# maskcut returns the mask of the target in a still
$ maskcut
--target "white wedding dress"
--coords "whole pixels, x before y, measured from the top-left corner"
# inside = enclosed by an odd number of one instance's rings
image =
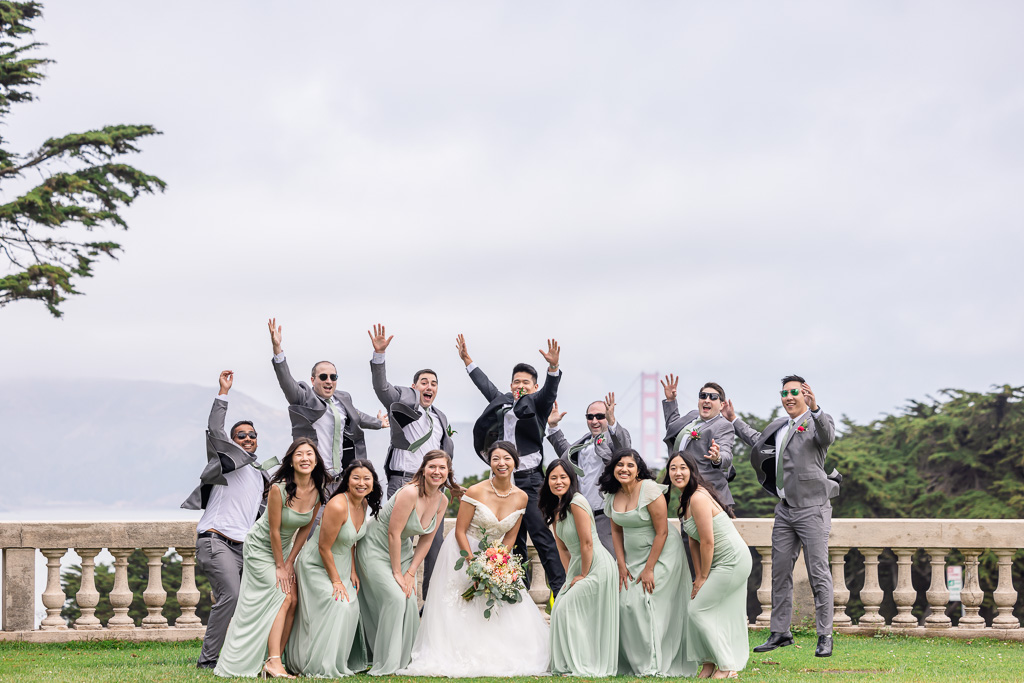
[[[483,616],[485,606],[482,597],[467,601],[461,596],[471,584],[464,569],[455,570],[454,566],[461,554],[453,530],[444,541],[438,554],[409,666],[397,672],[401,675],[463,677],[498,677],[542,675],[548,671],[550,654],[549,627],[527,592],[522,590],[522,602],[513,604],[497,601],[489,620]],[[501,540],[525,511],[519,509],[500,521],[487,505],[463,495],[461,505],[472,504],[476,508],[468,532],[471,548],[475,551],[484,531],[490,540]]]

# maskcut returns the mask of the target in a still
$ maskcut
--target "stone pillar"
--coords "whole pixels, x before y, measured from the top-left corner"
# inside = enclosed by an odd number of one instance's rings
[[[879,556],[882,550],[881,548],[862,548],[861,551],[864,557],[865,566],[864,571],[864,583],[860,595],[865,611],[859,621],[859,625],[866,626],[884,626],[885,620],[879,613],[880,606],[884,595],[878,580],[878,572]]]
[[[772,607],[771,601],[772,569],[771,546],[763,547],[755,547],[761,559],[761,582],[756,592],[758,600],[761,606],[761,612],[756,619],[756,626],[759,628],[766,628],[770,627]],[[689,570],[684,567],[684,572]]]
[[[2,550],[3,564],[3,612],[2,625],[4,631],[32,631],[35,626],[35,548],[6,548]]]
[[[531,542],[527,545],[528,567],[531,577],[529,595],[546,621],[550,622],[550,616],[547,612],[548,602],[550,598],[550,590],[547,584],[546,574],[536,549]]]
[[[200,598],[200,593],[195,582],[195,558],[196,550],[194,546],[189,548],[175,548],[181,559],[182,576],[181,584],[177,593],[177,598],[182,615],[176,620],[175,626],[185,628],[202,628],[201,619],[194,613]]]
[[[845,612],[850,596],[850,592],[847,586],[845,576],[845,556],[849,549],[840,547],[829,547],[833,583],[834,599],[834,610],[833,623],[835,627],[843,627],[852,625],[852,618]]]
[[[960,620],[958,626],[962,628],[985,628],[984,618],[980,616],[979,611],[984,595],[979,582],[979,557],[982,553],[982,549],[961,549],[965,557],[964,578],[964,587],[961,593],[961,601],[964,608],[964,615]]]
[[[162,586],[162,558],[167,548],[144,548],[143,551],[147,557],[148,573],[148,583],[143,595],[148,614],[143,619],[143,628],[166,628],[168,624],[167,619],[163,616],[162,611],[167,595]]]
[[[95,585],[95,557],[101,552],[101,548],[76,549],[81,558],[81,566],[82,570],[80,588],[75,597],[82,615],[75,621],[74,628],[78,630],[97,630],[102,627],[100,621],[95,615],[95,610],[98,604],[100,596]]]
[[[1012,565],[1015,549],[999,549],[994,551],[998,558],[998,583],[993,595],[995,603],[998,609],[998,614],[993,621],[992,628],[1007,629],[1016,629],[1020,627],[1019,621],[1012,613],[1017,597],[1017,593],[1014,589],[1012,583]]]
[[[113,615],[108,621],[107,627],[112,630],[132,630],[136,627],[133,620],[128,614],[133,596],[128,584],[128,559],[134,550],[129,548],[108,549],[115,559],[114,566],[114,585],[108,597],[113,610]]]
[[[926,595],[931,613],[925,618],[925,625],[929,628],[951,628],[951,619],[944,613],[949,601],[949,593],[946,582],[945,571],[945,557],[948,550],[941,548],[925,548],[929,556],[932,573],[930,585]]]
[[[894,600],[897,606],[898,613],[893,617],[892,624],[893,628],[916,628],[918,624],[917,618],[913,616],[912,611],[916,595],[912,585],[912,568],[913,556],[917,549],[911,548],[892,548],[897,557],[897,579],[894,591]]]
[[[66,630],[67,626],[60,614],[66,599],[60,583],[60,562],[67,551],[66,547],[56,549],[41,549],[42,554],[47,558],[47,585],[42,595],[42,599],[47,615],[40,624],[40,630]]]

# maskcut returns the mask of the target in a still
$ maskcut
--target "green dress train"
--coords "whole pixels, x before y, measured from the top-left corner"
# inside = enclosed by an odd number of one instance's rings
[[[358,546],[356,555],[357,569],[361,584],[358,594],[362,624],[372,656],[371,675],[391,675],[409,665],[419,623],[418,603],[415,592],[407,598],[393,577],[388,545],[388,528],[397,494],[386,502],[375,519],[367,522],[368,527],[365,536]],[[422,527],[414,506],[402,530],[401,565],[403,572],[408,570],[414,554],[413,537],[430,533],[436,525],[437,515],[426,529]]]
[[[287,660],[290,667],[306,676],[337,678],[365,670],[367,666],[367,654],[361,626],[358,598],[351,581],[353,545],[365,536],[370,518],[366,517],[357,531],[350,515],[339,531],[331,549],[335,566],[349,596],[349,600],[334,600],[332,583],[323,562],[318,546],[322,526],[318,526],[299,554],[295,565],[300,597],[287,651]]]
[[[585,578],[570,587],[570,581],[582,571],[580,542],[572,512],[563,520],[556,520],[555,533],[570,552],[570,563],[566,573],[566,581],[555,600],[551,613],[551,674],[556,675],[603,677],[616,675],[619,632],[617,584],[618,576],[615,561],[599,540],[591,506],[582,494],[576,492],[571,503],[587,511],[593,543],[593,557],[590,570]]]
[[[722,511],[712,518],[714,545],[713,559],[708,577],[695,598],[689,602],[686,635],[687,658],[700,663],[711,662],[726,671],[739,671],[745,667],[749,656],[747,603],[747,582],[752,564],[749,548],[726,513]],[[695,521],[692,517],[683,521],[684,532],[696,540],[700,540]]]
[[[237,604],[215,670],[216,675],[224,677],[255,677],[260,673],[268,655],[267,642],[272,625],[284,602],[285,595],[276,584],[276,564],[271,546],[269,510],[257,520],[244,539],[243,552],[243,569]],[[288,558],[296,532],[312,520],[316,505],[306,513],[296,512],[283,503],[288,499],[284,483],[278,483],[282,501],[280,532],[283,557]]]
[[[681,537],[670,524],[666,541],[654,568],[654,593],[647,593],[638,579],[648,560],[655,537],[655,529],[647,506],[662,496],[668,487],[647,479],[640,481],[641,488],[637,508],[624,512],[615,512],[613,504],[614,494],[606,494],[604,511],[622,530],[626,565],[634,580],[629,587],[618,591],[619,629],[620,633],[618,675],[650,676],[655,675],[676,677],[694,675],[698,669],[696,663],[686,658],[684,635],[687,617],[686,605],[692,588],[692,584]]]

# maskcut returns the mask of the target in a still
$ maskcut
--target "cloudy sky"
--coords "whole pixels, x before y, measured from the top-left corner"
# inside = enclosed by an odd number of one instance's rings
[[[638,425],[637,377],[641,371],[680,372],[687,397],[707,379],[722,383],[739,408],[764,413],[777,403],[778,378],[792,371],[806,375],[827,411],[865,421],[947,386],[983,390],[994,384],[1024,384],[1021,268],[1024,171],[1024,7],[1019,3],[876,2],[784,3],[550,2],[302,3],[299,9],[277,2],[158,3],[49,0],[37,33],[53,63],[34,103],[17,105],[2,131],[11,148],[26,151],[47,137],[117,123],[151,123],[164,132],[130,162],[168,181],[166,194],[140,199],[129,212],[121,261],[101,264],[58,322],[36,303],[17,303],[0,310],[4,343],[0,381],[28,377],[52,384],[57,399],[64,378],[105,377],[215,385],[219,369],[236,370],[236,388],[275,406],[282,402],[269,363],[268,316],[284,324],[284,347],[299,375],[316,359],[333,359],[361,408],[377,410],[369,384],[367,328],[383,321],[396,336],[388,357],[396,381],[429,364],[441,373],[440,406],[456,419],[471,419],[483,406],[454,351],[455,333],[466,333],[472,355],[501,386],[515,361],[543,362],[536,350],[552,335],[563,344],[563,408],[582,414],[586,401],[616,389],[627,426]]]

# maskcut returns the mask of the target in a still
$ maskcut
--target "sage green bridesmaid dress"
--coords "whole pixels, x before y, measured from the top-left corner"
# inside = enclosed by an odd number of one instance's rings
[[[581,573],[582,563],[579,537],[571,510],[565,520],[556,520],[555,532],[570,552],[570,563],[566,573],[566,581],[555,600],[551,614],[551,674],[596,677],[615,676],[617,671],[619,628],[617,585],[618,575],[615,561],[599,540],[592,509],[584,496],[577,492],[570,503],[587,511],[593,543],[593,557],[590,570],[585,578],[570,587],[571,580]]]
[[[370,518],[366,517],[357,531],[350,515],[339,531],[331,549],[335,566],[349,596],[349,601],[333,598],[333,585],[325,567],[318,546],[322,526],[318,526],[299,554],[295,565],[300,597],[287,651],[288,666],[306,676],[339,678],[367,669],[367,654],[361,626],[358,598],[351,581],[353,545],[365,536]]]
[[[268,655],[267,642],[272,625],[284,602],[285,595],[276,584],[276,564],[271,546],[269,511],[257,520],[244,539],[243,552],[243,569],[237,604],[214,672],[220,677],[255,677],[260,673]],[[296,512],[283,503],[288,499],[284,483],[277,483],[281,493],[282,507],[280,523],[280,535],[284,559],[290,554],[296,532],[311,521],[316,504],[306,513]]]
[[[747,607],[747,580],[750,574],[752,563],[749,548],[724,510],[713,517],[714,552],[710,571],[696,598],[689,602],[686,635],[687,657],[699,663],[712,662],[724,671],[738,671],[745,668],[749,655]],[[683,528],[690,537],[700,540],[695,521],[692,517],[683,521]]]
[[[628,587],[618,591],[619,629],[619,675],[680,677],[695,675],[697,664],[686,659],[684,636],[686,620],[686,606],[692,587],[681,536],[669,524],[668,535],[654,568],[654,593],[647,593],[637,578],[648,562],[655,536],[655,529],[647,506],[662,496],[668,487],[646,478],[640,482],[641,488],[637,508],[623,512],[616,512],[613,505],[614,494],[606,494],[604,510],[614,523],[622,528],[626,565],[634,580]]]
[[[384,505],[375,519],[367,523],[368,527],[365,535],[358,545],[356,554],[357,570],[361,583],[358,595],[362,625],[372,658],[370,675],[391,675],[409,665],[419,623],[418,603],[415,592],[407,599],[393,576],[388,546],[388,528],[397,495],[392,496]],[[427,528],[423,528],[414,507],[401,532],[401,565],[403,572],[408,570],[414,553],[412,538],[430,533],[436,525],[436,515]]]

